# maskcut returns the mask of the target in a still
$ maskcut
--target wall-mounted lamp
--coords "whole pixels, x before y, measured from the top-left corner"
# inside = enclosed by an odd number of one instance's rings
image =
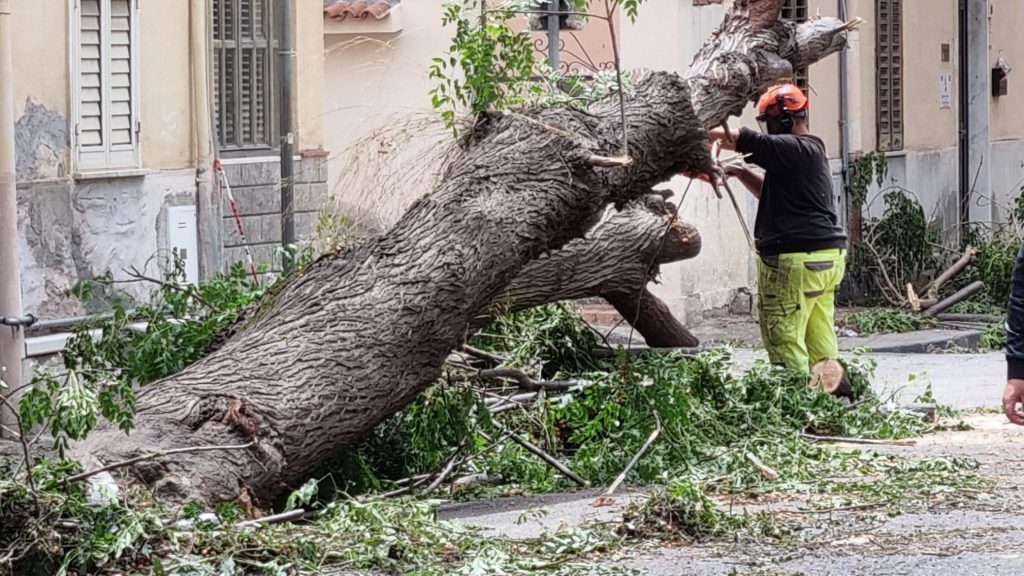
[[[992,70],[992,96],[997,97],[1008,95],[1008,75],[1012,72],[1012,68],[1004,57],[999,57],[996,65]]]

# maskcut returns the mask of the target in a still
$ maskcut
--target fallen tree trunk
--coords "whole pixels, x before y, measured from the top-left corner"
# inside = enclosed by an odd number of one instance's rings
[[[145,460],[122,470],[166,497],[215,501],[235,499],[244,490],[264,503],[302,482],[342,450],[357,443],[383,419],[404,407],[437,379],[446,356],[531,263],[583,236],[607,204],[625,205],[650,193],[651,187],[684,170],[699,173],[712,171],[705,128],[722,122],[784,70],[826,56],[841,46],[844,35],[834,20],[825,19],[801,28],[777,22],[781,0],[738,0],[686,79],[665,72],[639,75],[626,102],[632,164],[621,168],[599,168],[594,155],[612,156],[620,149],[618,98],[597,103],[585,111],[551,109],[482,115],[465,152],[448,168],[440,185],[420,200],[384,235],[315,261],[265,301],[243,328],[219,349],[178,374],[146,386],[138,394],[135,428],[129,437],[107,426],[75,449],[87,468],[181,447],[255,444],[252,448]]]
[[[550,302],[598,296],[605,298],[644,338],[648,345],[656,347],[696,347],[700,342],[671,313],[667,305],[646,289],[647,283],[657,277],[660,265],[693,258],[699,254],[701,247],[700,235],[695,227],[678,220],[674,205],[666,202],[662,196],[651,194],[597,224],[585,237],[572,241],[560,250],[541,256],[527,265],[492,307],[491,314],[524,309]]]

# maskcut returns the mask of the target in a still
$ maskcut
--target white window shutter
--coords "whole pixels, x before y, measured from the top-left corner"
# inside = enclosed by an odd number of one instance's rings
[[[137,126],[137,55],[136,15],[133,0],[80,0],[79,9],[77,46],[79,53],[77,63],[79,67],[77,93],[77,167],[82,170],[134,168],[139,166],[139,152]]]

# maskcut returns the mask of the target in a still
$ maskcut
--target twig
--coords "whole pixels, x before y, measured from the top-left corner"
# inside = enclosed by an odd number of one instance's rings
[[[209,309],[214,310],[212,305],[199,295],[198,291],[192,286],[183,286],[148,276],[139,271],[134,266],[129,269],[124,269],[124,272],[135,281],[143,281],[152,283],[187,295],[193,298],[199,303]],[[112,281],[122,283],[127,281]]]
[[[162,457],[180,454],[222,450],[240,450],[249,448],[256,445],[258,441],[254,440],[244,445],[202,446],[174,449],[156,452],[139,456],[123,461],[117,462],[92,470],[68,477],[62,483],[68,484],[86,479],[101,473],[129,466],[140,462]]]
[[[889,277],[883,261],[881,257],[869,239],[865,239],[863,243],[872,253],[875,258],[884,280],[890,292],[885,295],[886,299],[892,304],[898,307],[902,307],[905,303],[900,300],[901,292],[895,286]],[[896,295],[895,299],[892,295]]]
[[[878,507],[885,505],[879,502],[874,503],[869,503],[824,509],[816,509],[794,510],[791,512],[801,514],[830,514],[836,512],[853,511]]]
[[[12,405],[4,395],[0,394],[0,402],[10,410],[18,429],[18,440],[22,449],[28,483],[37,514],[41,514],[42,512],[33,478],[33,464],[31,458],[29,446],[19,412],[16,407]]]
[[[756,252],[756,245],[745,218],[741,210],[736,196],[728,183],[728,179],[724,177],[722,179],[722,183],[730,199],[735,211],[736,215],[743,230],[749,246],[751,250]]]
[[[778,480],[780,475],[776,470],[766,465],[754,454],[750,452],[745,453],[745,458],[751,462],[761,473],[765,478],[771,481]]]
[[[830,436],[820,436],[807,433],[800,433],[804,439],[817,442],[827,442],[868,445],[916,446],[916,441],[910,440],[887,440],[867,439],[846,437]]]
[[[591,166],[609,168],[619,168],[628,166],[633,163],[633,159],[626,155],[614,157],[609,157],[593,154],[587,158],[586,163]]]
[[[422,495],[428,495],[438,488],[451,473],[459,466],[463,463],[463,460],[457,457],[461,451],[461,446],[460,446],[446,464],[439,474],[437,474],[433,481],[423,490]]]
[[[512,368],[497,368],[495,369],[479,370],[475,376],[484,379],[510,379],[516,381],[520,389],[530,392],[535,392],[540,390],[559,391],[567,391],[571,389],[573,385],[571,382],[563,381],[537,381],[532,379],[524,372],[520,370]]]
[[[472,356],[492,362],[498,365],[504,364],[507,360],[503,357],[465,344],[460,347],[461,351]]]
[[[636,454],[634,455],[625,468],[615,479],[606,491],[604,495],[608,497],[612,496],[619,486],[649,448],[658,437],[662,430],[661,419],[657,412],[654,412],[656,423],[656,427],[652,432]]]
[[[589,487],[590,483],[569,469],[555,458],[524,438],[495,422],[494,426],[517,444],[541,459],[549,465],[582,487]]]
[[[628,127],[625,106],[625,100],[622,76],[621,62],[614,23],[612,16],[612,9],[608,0],[605,0],[606,15],[606,19],[610,33],[610,38],[616,72],[617,87],[620,111],[620,118],[622,126],[622,155],[628,157]],[[618,1],[616,1],[616,6],[618,5]]]
[[[242,528],[250,526],[255,526],[267,524],[273,524],[282,523],[301,518],[306,515],[306,511],[300,508],[285,512],[240,522],[235,525],[236,528]]]

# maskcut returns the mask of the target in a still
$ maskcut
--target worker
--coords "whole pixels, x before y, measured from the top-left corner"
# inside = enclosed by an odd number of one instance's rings
[[[836,212],[828,159],[823,141],[809,132],[807,96],[794,84],[779,84],[767,90],[757,103],[762,134],[746,128],[736,131],[723,127],[710,130],[711,141],[721,140],[722,147],[747,155],[747,161],[763,169],[763,174],[745,164],[726,169],[726,177],[736,177],[759,201],[754,233],[758,259],[758,307],[761,332],[771,363],[814,374],[832,373],[832,383],[824,386],[830,393],[848,393],[848,383],[843,377],[834,325],[835,293],[844,275],[847,239]]]
[[[1007,381],[1003,396],[1004,413],[1013,424],[1024,425],[1024,412],[1019,405],[1024,403],[1024,246],[1023,244],[1017,254],[1012,277],[1007,311],[1006,332],[1006,355],[1008,368]]]

